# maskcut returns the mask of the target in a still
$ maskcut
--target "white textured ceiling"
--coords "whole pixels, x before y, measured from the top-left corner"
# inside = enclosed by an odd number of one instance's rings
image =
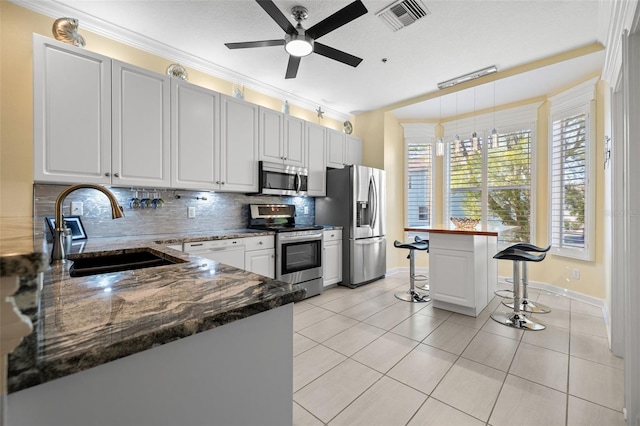
[[[235,82],[274,94],[320,106],[338,116],[347,116],[383,107],[437,91],[437,83],[491,65],[506,70],[597,42],[597,34],[603,34],[598,21],[599,2],[588,0],[511,0],[507,1],[477,0],[422,1],[432,14],[394,33],[375,14],[394,0],[362,0],[370,12],[321,38],[322,43],[362,58],[363,62],[355,69],[314,53],[302,59],[297,78],[284,80],[288,56],[281,46],[248,49],[228,50],[223,43],[283,38],[283,31],[254,0],[142,0],[13,0],[17,3],[52,16],[72,16],[80,19],[80,29],[108,28],[108,34],[118,33],[121,41],[134,40],[142,48],[148,42],[157,48],[166,46],[169,59],[181,59],[184,65],[219,71]],[[501,79],[496,84],[496,102],[505,103],[512,98],[528,98],[552,91],[579,77],[602,68],[604,54],[597,54],[529,72],[524,76]],[[292,6],[303,5],[309,10],[309,18],[303,24],[306,29],[349,4],[352,0],[273,0],[287,17]],[[397,113],[400,118],[419,118],[433,114],[434,101],[399,109]],[[493,100],[477,96],[475,109],[489,106]],[[181,58],[172,58],[174,52],[181,52]],[[185,57],[193,57],[193,64],[189,64]]]

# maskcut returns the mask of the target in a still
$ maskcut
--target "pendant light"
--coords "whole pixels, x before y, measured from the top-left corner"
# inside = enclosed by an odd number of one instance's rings
[[[458,132],[458,92],[456,92],[456,122],[455,126],[456,128],[456,132],[454,138],[454,150],[457,154],[460,150],[460,138]]]
[[[474,86],[473,90],[474,108],[473,113],[474,123],[474,127],[473,125],[474,130],[472,134],[472,150],[477,152],[478,148],[478,136],[475,130],[476,122],[476,103],[475,88]]]
[[[437,141],[436,148],[436,156],[443,156],[444,154],[444,142],[442,137],[439,137]],[[438,124],[441,125],[441,113],[442,97],[439,97],[439,117]]]
[[[498,133],[495,126],[495,109],[496,105],[495,96],[495,79],[493,82],[493,128],[491,131],[491,148],[494,148],[498,146]]]

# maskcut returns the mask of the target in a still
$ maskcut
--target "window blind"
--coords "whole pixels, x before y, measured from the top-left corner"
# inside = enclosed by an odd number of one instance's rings
[[[518,226],[515,231],[499,235],[499,241],[505,243],[526,242],[531,241],[531,205],[532,129],[524,129],[503,134],[499,134],[497,143],[488,150],[487,179],[488,204],[487,223],[492,225]]]
[[[475,145],[471,138],[449,144],[448,153],[446,198],[448,217],[464,217],[481,219],[483,223],[496,226],[517,226],[516,231],[500,234],[498,243],[505,244],[524,241],[532,241],[532,182],[531,175],[532,165],[533,125],[519,125],[510,127],[499,134],[496,143],[482,136],[491,132],[483,133]]]
[[[407,173],[407,190],[406,223],[408,227],[423,227],[431,225],[432,203],[432,141],[421,141],[407,141],[407,165],[406,169]]]
[[[463,217],[480,219],[482,215],[482,191],[483,165],[482,152],[474,149],[473,143],[471,139],[466,139],[456,143],[449,144],[448,195],[448,207],[449,217]]]
[[[587,155],[588,113],[582,112],[553,120],[551,141],[551,243],[555,250],[562,252],[583,252],[587,247],[586,228],[586,198],[589,173]]]

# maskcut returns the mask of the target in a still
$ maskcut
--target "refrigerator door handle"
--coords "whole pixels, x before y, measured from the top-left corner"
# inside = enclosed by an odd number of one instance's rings
[[[374,230],[377,225],[378,207],[378,198],[377,189],[374,176],[370,176],[370,185],[373,195],[373,199],[369,200],[372,205],[373,211],[372,216],[371,226]]]
[[[387,237],[376,237],[372,238],[365,238],[357,239],[353,240],[355,244],[360,245],[370,245],[377,244],[384,240]]]

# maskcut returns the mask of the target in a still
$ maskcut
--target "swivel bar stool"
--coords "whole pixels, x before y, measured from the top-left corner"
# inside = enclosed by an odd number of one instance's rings
[[[417,285],[416,288],[419,290],[427,291],[427,293],[430,289],[428,281],[428,276],[420,274],[419,275],[415,275],[414,280],[415,282],[419,282],[426,281],[426,283]],[[427,247],[426,252],[429,253],[429,240],[425,240],[416,235],[413,240],[417,243],[426,243]]]
[[[529,313],[547,313],[551,312],[551,308],[543,304],[530,301],[528,295],[527,262],[522,262],[522,295],[520,303],[520,310]],[[549,251],[551,247],[551,244],[545,248],[539,247],[529,243],[519,243],[509,247],[508,249],[516,249],[528,252],[545,253]],[[514,302],[508,302],[504,301],[501,303],[510,308],[514,308]]]
[[[510,327],[525,330],[533,330],[537,331],[545,329],[546,326],[531,320],[524,315],[520,308],[521,304],[520,297],[520,262],[525,262],[529,261],[538,262],[542,261],[546,256],[546,252],[534,254],[518,249],[508,248],[494,255],[494,259],[505,260],[509,260],[513,261],[513,278],[514,282],[513,286],[514,302],[513,312],[509,313],[501,313],[495,312],[491,314],[491,318],[497,322]]]
[[[394,247],[399,248],[409,249],[410,271],[410,289],[406,292],[401,292],[395,293],[395,297],[406,302],[421,303],[432,301],[431,300],[428,295],[418,291],[415,288],[415,250],[428,250],[428,243],[424,242],[402,243],[396,240],[394,243]]]

